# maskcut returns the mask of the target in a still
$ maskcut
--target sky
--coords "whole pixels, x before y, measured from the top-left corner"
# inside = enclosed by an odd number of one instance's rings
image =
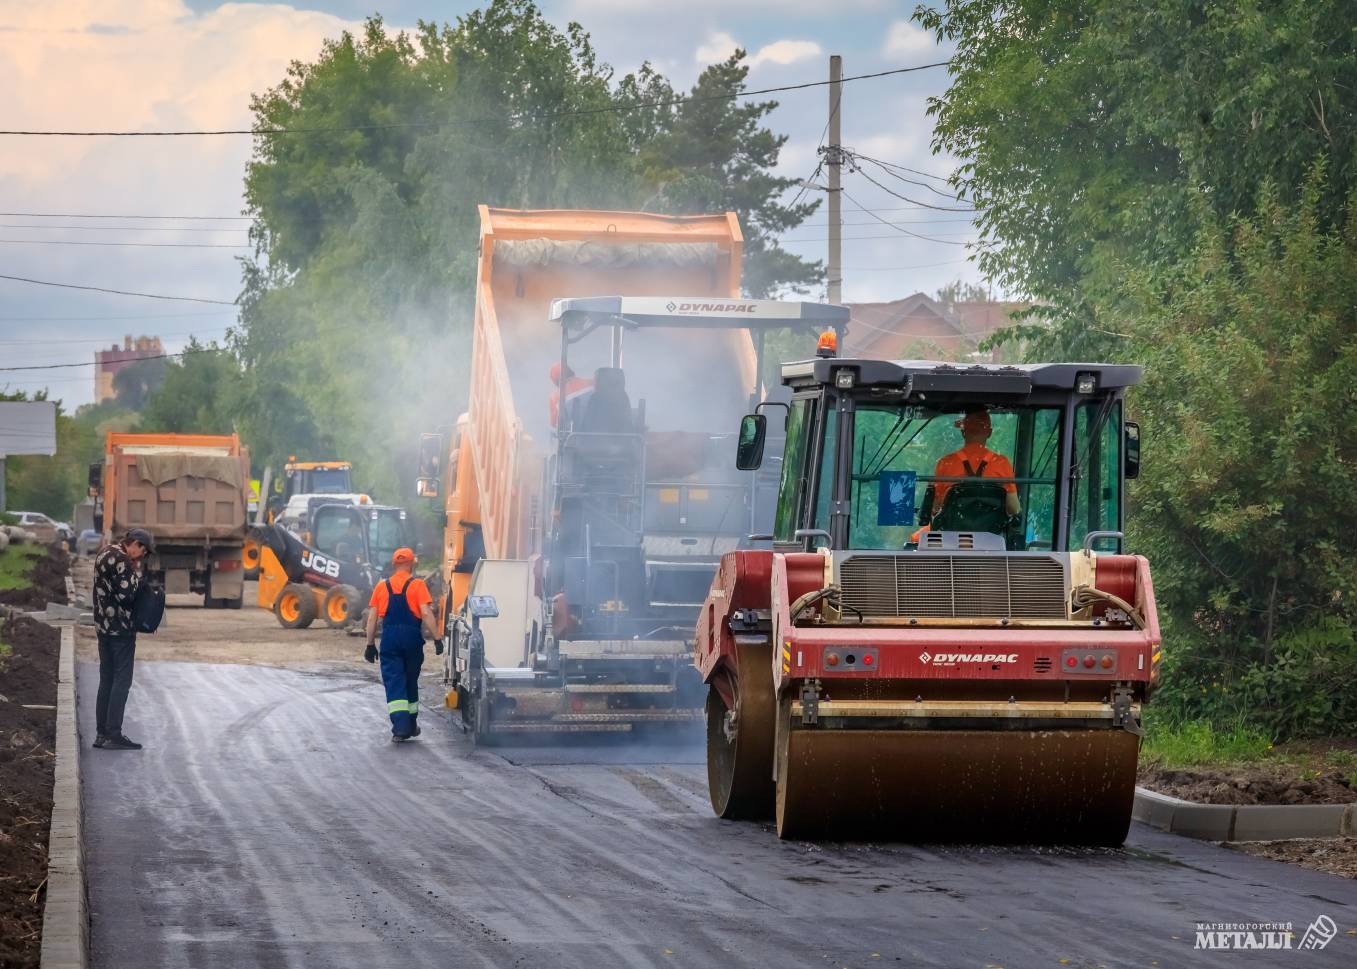
[[[291,59],[313,60],[323,42],[378,11],[392,30],[423,20],[449,22],[478,3],[405,0],[314,0],[293,5],[265,2],[221,3],[203,0],[0,0],[0,129],[119,130],[249,128],[249,96],[279,83]],[[246,240],[241,181],[251,150],[250,138],[29,138],[0,135],[0,275],[228,302],[237,296]],[[944,60],[949,52],[908,20],[914,0],[682,0],[540,0],[541,9],[558,27],[577,20],[590,33],[599,55],[622,75],[647,61],[684,89],[706,65],[741,47],[750,52],[752,89],[827,79],[830,54],[842,54],[846,76]],[[0,371],[0,390],[47,390],[71,409],[93,399],[93,353],[131,335],[158,335],[172,352],[191,338],[220,339],[236,318],[232,306],[84,292],[0,279],[0,367],[81,365],[36,371]],[[859,174],[844,173],[844,301],[889,300],[935,290],[952,279],[980,281],[964,243],[976,235],[965,214],[917,207],[884,189],[947,207],[948,199],[869,167],[880,188]],[[843,145],[877,159],[933,175],[947,176],[955,162],[933,154],[926,100],[946,90],[947,71],[936,69],[845,84],[842,107]],[[779,172],[803,180],[814,172],[828,113],[828,89],[783,92],[767,124],[788,137]],[[827,240],[825,206],[809,221],[786,235],[783,245],[799,254],[823,259]],[[902,174],[945,190],[943,183]]]

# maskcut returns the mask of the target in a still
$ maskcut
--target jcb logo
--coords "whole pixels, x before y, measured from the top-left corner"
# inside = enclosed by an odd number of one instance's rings
[[[322,575],[337,578],[340,571],[338,562],[318,553],[303,551],[301,558],[303,566]]]

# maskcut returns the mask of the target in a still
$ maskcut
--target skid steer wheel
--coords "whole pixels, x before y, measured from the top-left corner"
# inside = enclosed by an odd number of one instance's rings
[[[274,612],[280,624],[286,628],[306,628],[313,622],[317,614],[317,607],[314,594],[306,585],[298,583],[288,583],[275,601]]]
[[[252,540],[247,540],[242,549],[242,566],[244,570],[244,579],[249,580],[255,580],[259,578],[261,554],[259,544]]]
[[[715,813],[722,818],[756,820],[772,818],[774,810],[774,785],[772,774],[774,739],[774,707],[770,647],[766,646],[737,646],[738,669],[733,679],[736,707],[732,712],[715,686],[710,686],[706,703],[707,723],[707,762],[710,799]]]
[[[321,609],[325,623],[331,628],[343,628],[360,610],[360,597],[357,589],[350,585],[339,585],[328,590],[324,598]]]

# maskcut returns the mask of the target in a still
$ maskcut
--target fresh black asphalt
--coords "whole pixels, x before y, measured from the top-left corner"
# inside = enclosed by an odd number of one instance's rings
[[[361,673],[320,674],[251,666],[143,662],[137,668],[125,731],[148,745],[140,753],[90,750],[96,668],[84,663],[78,672],[94,969],[159,969],[544,967],[969,967],[1357,966],[1357,881],[1300,869],[1135,826],[1124,850],[779,842],[769,824],[719,822],[709,810],[701,748],[595,744],[476,751],[436,704],[426,704],[422,739],[407,745],[389,744],[380,685]],[[1335,920],[1339,934],[1325,951],[1254,952],[1194,950],[1195,922],[1292,922],[1299,934],[1321,913]]]

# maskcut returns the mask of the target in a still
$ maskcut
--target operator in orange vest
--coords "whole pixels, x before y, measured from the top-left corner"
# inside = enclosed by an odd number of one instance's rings
[[[964,443],[960,449],[944,456],[937,461],[934,472],[935,476],[945,478],[982,478],[986,477],[1011,479],[1004,483],[1006,513],[1011,516],[1019,515],[1020,507],[1012,465],[1005,456],[988,448],[986,444],[992,433],[991,417],[983,406],[968,406],[963,417],[954,423],[961,431]],[[939,481],[934,484],[934,502],[932,513],[936,516],[943,506],[946,494],[956,482]]]
[[[549,398],[549,409],[550,423],[553,428],[558,426],[563,396],[567,411],[574,401],[578,400],[593,390],[594,383],[591,379],[577,377],[569,367],[557,363],[552,365],[550,372],[550,379],[554,387]]]
[[[393,574],[375,587],[371,596],[366,621],[367,643],[363,658],[371,664],[380,657],[380,667],[392,729],[392,742],[402,742],[421,735],[418,725],[418,679],[424,656],[423,648],[425,635],[434,641],[435,653],[442,655],[444,642],[438,638],[431,594],[423,580],[413,576],[415,556],[411,548],[401,547],[393,553]],[[379,617],[382,621],[380,654],[375,641],[376,628]]]

